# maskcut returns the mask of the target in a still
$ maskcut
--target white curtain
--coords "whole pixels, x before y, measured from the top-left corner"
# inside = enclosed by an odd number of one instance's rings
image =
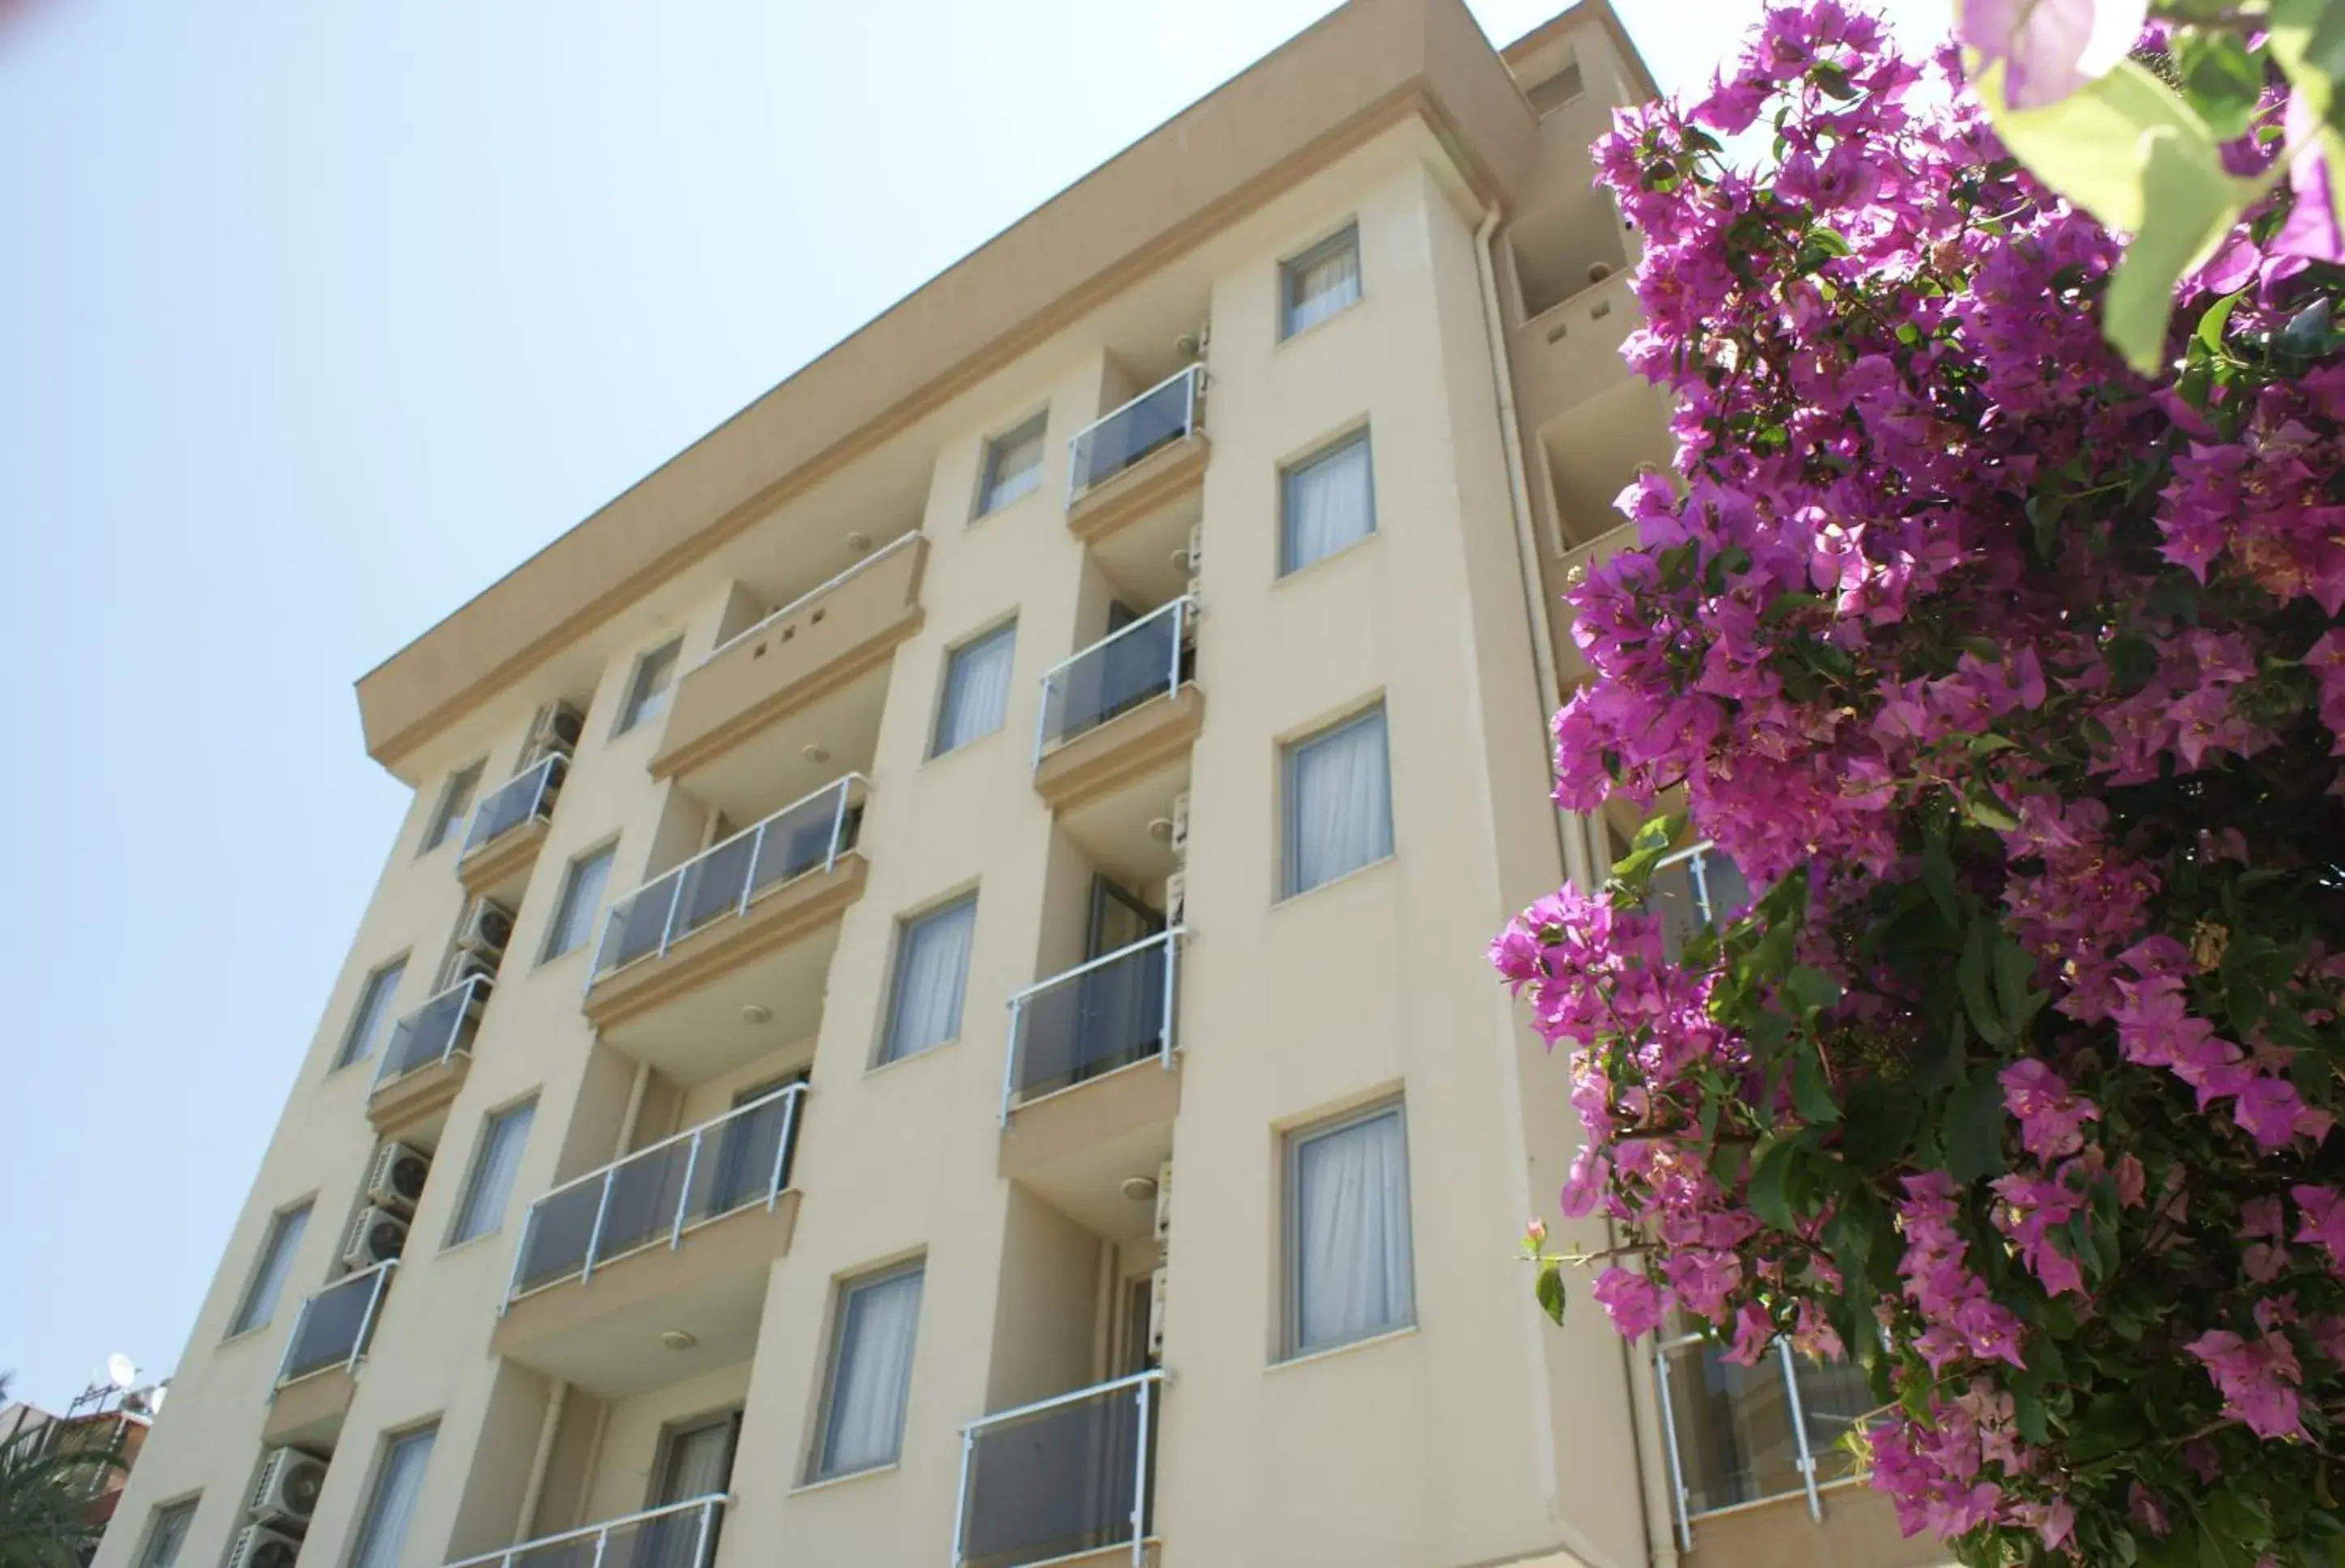
[[[923,1271],[918,1270],[850,1288],[843,1301],[820,1474],[836,1475],[894,1462],[898,1455],[922,1286]]]
[[[451,1245],[484,1234],[501,1225],[533,1118],[534,1102],[530,1101],[493,1117],[488,1126],[456,1225],[449,1237]]]
[[[977,904],[974,897],[907,925],[902,934],[893,1010],[882,1060],[892,1061],[958,1037]]]
[[[1290,755],[1290,894],[1305,891],[1392,854],[1392,822],[1385,717],[1382,709],[1294,747]]]
[[[1360,270],[1356,239],[1348,234],[1316,255],[1303,258],[1290,268],[1290,299],[1287,331],[1291,337],[1359,298]]]
[[[589,939],[602,900],[614,854],[608,847],[587,859],[572,864],[543,956],[549,959],[576,949]]]
[[[1406,1163],[1401,1113],[1397,1108],[1355,1124],[1301,1142],[1296,1151],[1297,1352],[1317,1349],[1406,1325],[1414,1319]]]
[[[1000,727],[1004,721],[1012,671],[1015,625],[1002,628],[960,648],[953,654],[948,671],[946,691],[939,715],[934,754],[940,755]]]
[[[393,1440],[387,1447],[350,1562],[350,1568],[397,1568],[406,1532],[421,1491],[436,1431],[434,1427],[404,1434]]]
[[[263,1253],[230,1331],[242,1333],[269,1322],[304,1233],[310,1210],[308,1203],[296,1209],[280,1212],[272,1218]]]
[[[1036,489],[1040,482],[1046,419],[1038,417],[1021,428],[996,440],[989,450],[985,491],[980,511],[986,514]]]
[[[1367,536],[1375,528],[1369,442],[1365,431],[1335,449],[1286,471],[1284,512],[1284,572],[1292,572]]]

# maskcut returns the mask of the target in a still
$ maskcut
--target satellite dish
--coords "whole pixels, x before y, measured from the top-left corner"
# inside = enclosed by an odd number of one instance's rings
[[[147,1410],[150,1416],[158,1415],[163,1405],[168,1386],[168,1381],[157,1385],[147,1391]]]
[[[137,1381],[137,1367],[130,1358],[120,1352],[114,1352],[108,1356],[106,1365],[109,1380],[116,1388],[129,1390]]]

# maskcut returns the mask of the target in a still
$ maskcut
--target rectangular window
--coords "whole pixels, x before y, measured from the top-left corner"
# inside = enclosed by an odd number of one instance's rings
[[[1281,477],[1280,573],[1283,577],[1370,536],[1376,530],[1369,432],[1364,428],[1284,470]]]
[[[387,1442],[350,1559],[350,1568],[397,1568],[405,1537],[419,1498],[436,1434],[436,1424],[394,1436]]]
[[[960,1026],[963,993],[968,972],[977,900],[972,895],[901,926],[888,1021],[880,1058],[882,1063],[898,1060],[956,1037]]]
[[[1407,1326],[1414,1320],[1408,1176],[1402,1107],[1395,1104],[1290,1138],[1286,1158],[1289,1326],[1287,1340],[1290,1354],[1304,1354]]]
[[[1361,297],[1361,278],[1356,227],[1350,227],[1282,264],[1282,339],[1289,337],[1345,309]]]
[[[987,443],[977,513],[981,518],[1040,487],[1047,420],[1047,410]]]
[[[492,1114],[486,1122],[447,1245],[453,1246],[501,1228],[533,1118],[533,1098]]]
[[[139,1559],[139,1568],[174,1568],[196,1512],[197,1500],[190,1499],[158,1509],[156,1512],[145,1550]]]
[[[549,961],[585,945],[592,934],[614,858],[615,845],[607,845],[573,861],[566,869],[544,946],[542,961]]]
[[[923,1269],[918,1266],[846,1284],[840,1294],[813,1480],[819,1480],[895,1462],[898,1455],[922,1290]]]
[[[681,646],[680,637],[641,655],[636,662],[613,733],[623,733],[660,714],[671,697]]]
[[[484,774],[486,761],[482,759],[456,771],[446,779],[418,854],[429,853],[446,841],[469,813],[473,797]]]
[[[230,1325],[230,1337],[255,1330],[269,1322],[292,1265],[310,1212],[311,1204],[307,1202],[272,1215],[253,1272]]]
[[[1386,716],[1381,703],[1367,713],[1287,747],[1284,758],[1284,893],[1291,897],[1392,855],[1394,846]]]
[[[1004,722],[1014,660],[1015,622],[967,642],[950,652],[931,754],[942,755],[1000,728]]]
[[[334,1060],[337,1070],[371,1056],[390,1017],[392,1001],[403,975],[405,956],[373,970],[365,980]]]

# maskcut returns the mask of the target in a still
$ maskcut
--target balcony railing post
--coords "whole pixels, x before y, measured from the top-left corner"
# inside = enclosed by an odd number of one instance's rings
[[[1700,848],[1697,846],[1691,853],[1688,860],[1688,867],[1697,912],[1705,925],[1716,924],[1711,905],[1706,872],[1705,856]]]
[[[1198,397],[1203,379],[1203,368],[1202,363],[1191,366],[1186,376],[1184,402],[1183,436],[1193,437],[1197,430],[1197,411]]]
[[[834,809],[833,821],[825,864],[826,875],[834,870],[842,849],[842,843],[849,791],[848,780],[843,777],[837,785],[838,796]]]
[[[746,915],[762,858],[763,845],[770,818],[758,823],[755,828],[742,880],[741,891],[736,912],[736,916]]]
[[[706,1568],[715,1503],[713,1500],[703,1503],[700,1509],[693,1562],[695,1568]]]
[[[1166,947],[1160,1054],[1161,1065],[1169,1071],[1173,1062],[1178,956],[1183,930],[1175,926],[1164,934]]]
[[[499,1303],[498,1315],[502,1316],[518,1290],[533,1232],[540,1215],[540,1206],[544,1199],[541,1199],[529,1205],[515,1250],[513,1266],[509,1271],[508,1287]]]
[[[783,1123],[777,1141],[777,1152],[769,1183],[766,1209],[770,1212],[777,1204],[795,1133],[795,1124],[798,1104],[807,1091],[801,1084],[786,1090],[783,1102]]]
[[[1051,694],[1057,670],[1045,673],[1041,680],[1041,688],[1036,719],[1031,764],[1038,769],[1047,741]]]
[[[1168,664],[1168,694],[1177,694],[1180,687],[1180,665],[1188,599],[1184,596],[1173,601],[1173,617]]]
[[[667,952],[673,933],[675,916],[680,905],[681,896],[686,878],[685,867],[679,867],[674,875],[675,886],[672,891],[657,952],[658,956],[664,957]]]
[[[275,1378],[272,1381],[269,1401],[273,1402],[276,1390],[285,1380],[314,1298],[304,1300],[298,1312],[291,1330],[286,1340]]]
[[[353,1373],[365,1354],[373,1324],[391,1274],[397,1265],[398,1259],[394,1258],[378,1266],[374,1281],[370,1290],[368,1302],[345,1366],[346,1372]]]
[[[1134,1498],[1131,1519],[1132,1540],[1132,1568],[1144,1568],[1145,1523],[1148,1497],[1149,1462],[1148,1421],[1153,1383],[1143,1380],[1137,1385]]]
[[[599,1241],[605,1220],[617,1167],[614,1165],[604,1171],[596,1210],[580,1274],[582,1284],[591,1279]]]
[[[686,1215],[689,1210],[693,1181],[703,1141],[703,1132],[695,1128],[691,1138],[684,1176],[678,1195],[676,1211],[671,1230],[671,1250],[679,1246]]]
[[[1009,1019],[1008,1043],[999,1117],[1000,1125],[1006,1129],[1009,1125],[1015,1091],[1016,1068],[1020,1047],[1020,1022],[1024,993],[1011,996],[1008,1003]]]
[[[950,1568],[959,1568],[962,1563],[969,1474],[976,1436],[974,1428],[965,1427],[961,1434],[961,1454],[954,1520]]]
[[[604,1526],[596,1532],[594,1553],[592,1559],[592,1568],[602,1568],[610,1533],[609,1526]]]
[[[1654,1361],[1660,1418],[1665,1438],[1674,1517],[1681,1553],[1690,1553],[1693,1550],[1686,1484],[1675,1422],[1667,1349],[1657,1339]]]
[[[1776,1340],[1781,1373],[1785,1386],[1787,1400],[1811,1520],[1821,1522],[1821,1504],[1814,1462],[1805,1424],[1802,1402],[1798,1384],[1793,1353],[1788,1338]]]

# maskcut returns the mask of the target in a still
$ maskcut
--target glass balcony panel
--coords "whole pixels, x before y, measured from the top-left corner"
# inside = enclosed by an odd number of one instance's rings
[[[685,1211],[685,1227],[765,1201],[770,1193],[788,1184],[789,1171],[785,1142],[791,1130],[797,1097],[784,1094],[745,1108],[704,1137]],[[774,1179],[777,1157],[783,1165],[780,1182]]]
[[[1175,650],[1187,619],[1172,604],[1124,628],[1075,657],[1045,678],[1041,740],[1044,748],[1070,740],[1152,698],[1174,690],[1180,676]]]
[[[710,849],[684,868],[682,888],[668,939],[672,944],[715,920],[738,911],[757,849],[755,832],[734,837]]]
[[[1127,403],[1077,434],[1071,446],[1071,493],[1076,496],[1133,466],[1155,451],[1192,433],[1195,428],[1196,399],[1203,367],[1193,366]]]
[[[370,1333],[378,1291],[388,1288],[388,1266],[347,1276],[306,1300],[289,1343],[279,1381],[288,1381],[349,1362],[364,1349],[363,1340]]]
[[[1795,1361],[1802,1413],[1819,1484],[1846,1478],[1857,1472],[1857,1459],[1841,1441],[1880,1405],[1872,1394],[1863,1369],[1853,1361],[1821,1362],[1800,1359]]]
[[[1166,976],[1171,936],[1160,936],[1099,966],[1025,994],[1018,1003],[1013,1087],[1017,1099],[1030,1099],[1160,1054],[1164,1048]]]
[[[598,1266],[655,1241],[666,1242],[674,1227],[693,1140],[685,1138],[665,1143],[629,1158],[614,1168],[609,1184],[609,1199],[594,1256]]]
[[[390,1083],[462,1051],[468,1052],[492,985],[484,976],[477,976],[431,998],[395,1026],[378,1070],[377,1086]]]
[[[1151,1393],[1147,1432],[1141,1426],[1141,1384],[1132,1384],[977,1427],[969,1453],[961,1568],[1008,1568],[1128,1543],[1131,1540],[1143,1444],[1152,1471],[1156,1399]]]
[[[842,854],[856,845],[864,808],[858,804],[849,804],[842,817],[836,792],[827,792],[770,820],[749,875],[752,898],[772,887],[821,868],[838,854]],[[835,851],[833,845],[834,830],[838,836]]]
[[[464,854],[493,842],[536,816],[550,814],[553,800],[566,773],[567,760],[556,753],[508,781],[478,804],[464,843]]]
[[[1700,1513],[1804,1489],[1780,1356],[1771,1351],[1749,1368],[1724,1361],[1718,1347],[1694,1342],[1667,1351],[1670,1405],[1688,1513]]]
[[[1751,901],[1751,890],[1733,861],[1707,845],[1670,858],[1656,869],[1650,879],[1646,912],[1660,913],[1664,922],[1664,949],[1672,960],[1679,956],[1687,938],[1704,925],[1716,925],[1732,917]]]
[[[602,1182],[598,1179],[564,1188],[539,1199],[530,1211],[516,1268],[515,1290],[522,1293],[579,1274],[584,1267],[601,1199]]]

